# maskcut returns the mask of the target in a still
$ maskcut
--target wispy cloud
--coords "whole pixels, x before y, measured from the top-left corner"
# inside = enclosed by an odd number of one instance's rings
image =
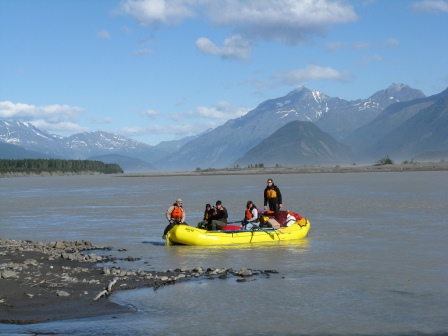
[[[422,1],[416,2],[413,4],[413,8],[417,11],[423,12],[444,13],[448,13],[448,3],[447,1],[439,0],[424,0]]]
[[[213,106],[198,106],[192,110],[180,113],[170,113],[169,118],[171,122],[165,124],[159,123],[154,123],[144,126],[126,127],[116,132],[130,137],[154,135],[154,134],[175,136],[179,136],[183,137],[197,134],[199,130],[203,130],[218,127],[230,119],[237,118],[244,115],[254,108],[246,107],[234,107],[226,101],[221,101]],[[153,110],[148,110],[140,113],[141,116],[153,118],[158,117],[162,118],[163,116],[161,112]]]
[[[304,83],[309,81],[320,80],[331,80],[342,81],[347,80],[351,78],[351,74],[347,71],[341,72],[334,69],[330,67],[323,67],[315,65],[308,65],[306,68],[302,69],[291,70],[291,71],[280,72],[274,75],[274,78],[280,79],[284,84],[291,85],[299,84]]]
[[[149,48],[143,48],[145,49],[140,49],[135,51],[134,54],[134,55],[138,56],[142,56],[150,54],[153,54],[154,52],[154,50]]]
[[[371,55],[363,57],[360,63],[360,65],[369,65],[372,63],[380,62],[383,61],[383,57],[382,56],[378,54],[373,54],[375,55]]]
[[[360,41],[355,43],[354,43],[352,47],[356,50],[365,50],[370,48],[371,46],[368,42]]]
[[[160,115],[160,112],[157,111],[152,109],[149,109],[140,113],[141,116],[146,117],[154,118]]]
[[[103,29],[103,30],[98,31],[97,33],[97,37],[101,39],[110,39],[108,40],[112,39],[112,38],[109,32],[108,31]]]
[[[65,122],[52,123],[45,120],[31,120],[33,121],[28,121],[36,127],[36,128],[44,130],[48,132],[64,133],[65,134],[70,135],[74,133],[86,132],[90,129],[83,127],[76,123],[67,121]]]
[[[377,45],[373,44],[363,41],[359,41],[355,43],[348,43],[340,41],[329,42],[325,44],[326,50],[330,52],[335,52],[343,50],[349,48],[355,50],[365,50],[384,47],[389,48],[396,47],[401,43],[395,38],[389,38],[388,40],[384,41],[381,45]]]
[[[395,47],[399,45],[400,43],[400,41],[394,38],[391,38],[389,39],[384,42],[384,46],[388,48]]]
[[[199,106],[193,111],[188,113],[188,115],[214,119],[221,119],[226,120],[236,118],[244,115],[252,109],[248,107],[242,107],[236,108],[226,101],[221,101],[215,106],[209,107],[203,106]]]
[[[208,39],[204,37],[199,38],[196,42],[196,47],[202,52],[208,54],[215,55],[219,55],[224,58],[245,59],[249,58],[251,49],[250,43],[245,40],[239,35],[235,35],[226,39],[220,48]]]
[[[162,135],[167,135],[179,137],[184,137],[197,134],[198,130],[214,128],[220,124],[212,122],[196,122],[194,123],[171,124],[165,125],[161,125],[155,124],[144,127],[127,127],[117,131],[117,133],[130,137],[146,136],[155,134]]]

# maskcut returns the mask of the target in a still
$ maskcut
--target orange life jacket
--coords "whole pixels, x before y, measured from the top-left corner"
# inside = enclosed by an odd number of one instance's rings
[[[179,207],[175,206],[172,212],[171,213],[171,217],[172,219],[180,221],[182,218],[183,213],[183,209]]]
[[[266,191],[266,195],[268,199],[277,198],[277,192],[273,189],[269,189]]]
[[[258,212],[258,208],[255,206],[253,207],[249,208],[251,209],[246,209],[245,212],[245,218],[249,220],[253,218],[253,214],[252,213],[253,209],[257,209]]]

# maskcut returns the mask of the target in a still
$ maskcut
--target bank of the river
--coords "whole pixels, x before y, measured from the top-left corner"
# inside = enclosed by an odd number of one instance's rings
[[[113,176],[126,177],[139,177],[162,176],[192,176],[215,175],[241,175],[264,174],[294,174],[317,173],[340,173],[373,172],[397,172],[420,171],[441,171],[448,170],[448,162],[411,162],[411,163],[376,165],[369,165],[363,166],[359,165],[345,166],[311,166],[289,167],[274,167],[252,168],[241,168],[203,169],[192,171],[143,172],[127,173],[120,173]],[[46,176],[59,176],[82,175],[100,175],[100,172],[85,171],[87,172],[54,172],[28,173],[0,173],[0,178],[19,177]]]
[[[43,176],[64,176],[85,175],[100,175],[104,174],[99,172],[93,171],[71,172],[54,171],[50,172],[48,172],[44,171],[39,173],[31,172],[14,172],[0,173],[0,178],[17,177],[24,177]]]
[[[165,176],[191,176],[214,175],[242,175],[265,174],[289,174],[322,173],[346,173],[369,172],[398,172],[421,171],[448,171],[448,162],[420,162],[416,163],[390,164],[385,165],[349,166],[312,166],[290,167],[274,167],[252,168],[239,168],[217,169],[208,169],[192,171],[166,172],[138,173],[128,173],[117,175],[123,177]]]
[[[245,281],[247,277],[270,273],[274,271],[252,271],[244,268],[237,271],[230,269],[199,268],[157,271],[125,270],[117,266],[98,266],[107,262],[114,264],[117,260],[93,253],[97,250],[106,250],[102,247],[96,246],[87,241],[61,241],[48,243],[13,240],[0,237],[0,323],[26,324],[54,320],[87,317],[135,312],[132,308],[120,306],[106,299],[114,290],[124,290],[145,287],[159,288],[161,286],[203,277],[224,279],[232,275],[238,281]],[[135,261],[133,257],[123,257],[122,262]]]

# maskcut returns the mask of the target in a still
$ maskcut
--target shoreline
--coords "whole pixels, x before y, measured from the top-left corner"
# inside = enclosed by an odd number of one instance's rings
[[[157,290],[159,287],[200,278],[215,279],[226,279],[230,276],[236,277],[238,281],[245,281],[249,277],[260,275],[268,275],[277,271],[254,271],[244,268],[237,271],[230,269],[202,268],[166,270],[162,271],[148,271],[123,269],[118,266],[100,266],[105,263],[113,263],[118,260],[131,262],[138,259],[129,257],[122,259],[114,259],[109,256],[100,256],[91,251],[108,249],[100,246],[96,246],[87,241],[62,241],[47,243],[0,238],[0,324],[30,324],[50,321],[101,316],[107,315],[136,313],[137,309],[117,304],[107,299],[113,292],[119,290],[128,290],[147,287]]]
[[[364,166],[360,165],[344,166],[310,166],[288,167],[274,167],[252,168],[212,168],[193,171],[139,172],[132,172],[117,174],[107,174],[115,177],[142,177],[187,176],[205,176],[228,175],[242,175],[265,174],[303,174],[326,173],[356,173],[379,172],[400,172],[423,171],[448,171],[448,162],[409,162],[411,163],[391,164],[380,165],[378,164]],[[106,175],[106,174],[89,172],[82,173],[60,172],[24,173],[4,173],[0,174],[0,178],[31,177],[71,176],[80,175]]]
[[[126,173],[113,176],[120,177],[152,177],[175,176],[202,176],[225,175],[243,175],[266,174],[304,174],[327,173],[358,173],[381,172],[403,172],[426,171],[448,171],[448,162],[419,162],[417,163],[410,163],[379,165],[355,166],[313,166],[291,167],[274,167],[252,168],[240,169],[242,168],[212,169],[208,169],[193,171],[163,172]]]

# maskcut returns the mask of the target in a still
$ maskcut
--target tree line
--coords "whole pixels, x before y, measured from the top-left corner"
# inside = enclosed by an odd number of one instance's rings
[[[118,164],[107,164],[101,161],[83,160],[44,159],[0,159],[0,173],[32,173],[39,174],[43,172],[81,173],[82,172],[97,172],[107,174],[123,173],[124,172]]]

